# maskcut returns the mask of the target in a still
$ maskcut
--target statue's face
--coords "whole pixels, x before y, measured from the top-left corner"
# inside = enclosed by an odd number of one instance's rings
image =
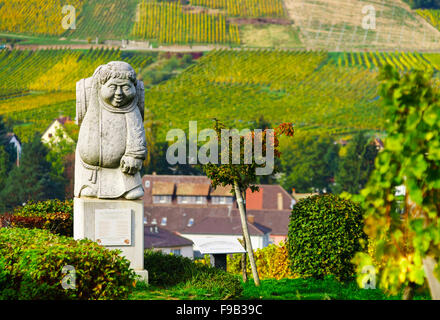
[[[123,107],[131,103],[135,97],[136,93],[136,88],[130,80],[126,79],[110,78],[101,88],[101,96],[104,101],[109,104],[116,108]]]

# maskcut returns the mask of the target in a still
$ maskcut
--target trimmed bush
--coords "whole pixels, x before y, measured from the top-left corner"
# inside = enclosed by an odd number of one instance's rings
[[[363,251],[361,243],[368,239],[363,230],[363,224],[362,211],[359,205],[331,194],[313,196],[299,201],[293,208],[290,218],[288,238],[288,249],[292,272],[302,277],[312,277],[320,279],[328,275],[333,275],[339,280],[346,280],[354,275],[354,266],[351,261],[357,251]]]
[[[122,299],[127,297],[133,287],[136,276],[135,272],[129,268],[130,263],[126,258],[120,256],[116,250],[109,250],[90,240],[82,240],[76,241],[71,238],[56,235],[46,230],[19,228],[0,228],[0,289],[0,299],[50,300],[57,299]],[[63,272],[63,267],[70,265],[75,268],[75,289],[64,289],[61,282],[68,274]]]
[[[160,251],[146,250],[144,257],[144,267],[149,273],[149,283],[154,286],[167,287],[173,286],[188,287],[207,290],[214,296],[224,299],[235,298],[240,296],[242,292],[241,282],[237,276],[231,274],[210,266],[195,262],[188,258],[180,256],[165,254]]]
[[[197,267],[191,259],[181,256],[170,254],[165,254],[161,251],[145,250],[144,257],[144,266],[145,270],[148,270],[149,278],[149,282],[151,285],[163,287],[175,285],[180,282],[184,282],[191,279],[194,274]]]
[[[0,217],[0,225],[7,227],[36,228],[41,229],[46,229],[52,232],[60,235],[69,236],[73,236],[73,201],[71,200],[61,201],[56,199],[54,200],[50,200],[37,202],[29,201],[26,205],[15,208],[13,214],[6,214]]]
[[[287,245],[283,242],[278,245],[272,244],[264,248],[255,250],[255,260],[259,276],[261,280],[268,279],[277,279],[294,278],[295,276],[292,272],[288,255]],[[228,271],[234,274],[240,275],[242,274],[241,263],[242,254],[233,254],[232,257],[228,255]],[[250,277],[251,275],[251,269],[249,259],[246,259],[247,263],[247,272]]]

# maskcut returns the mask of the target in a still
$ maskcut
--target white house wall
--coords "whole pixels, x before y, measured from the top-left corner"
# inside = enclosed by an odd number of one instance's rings
[[[188,258],[193,259],[194,257],[193,251],[193,247],[189,246],[184,247],[166,248],[156,248],[157,250],[161,250],[163,253],[170,254],[172,250],[180,249],[181,255]]]
[[[184,237],[193,241],[194,243],[194,251],[199,250],[198,245],[208,242],[215,241],[233,241],[237,239],[242,239],[242,236],[236,235],[220,235],[198,234],[180,234]],[[253,250],[260,249],[268,245],[269,241],[268,236],[267,235],[263,236],[250,236]]]

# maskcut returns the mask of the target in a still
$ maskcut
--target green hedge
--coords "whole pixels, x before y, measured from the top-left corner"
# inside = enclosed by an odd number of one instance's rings
[[[156,286],[162,286],[162,287],[175,285],[178,283],[190,280],[194,274],[197,266],[195,264],[191,259],[181,256],[170,254],[165,254],[158,250],[145,250],[144,259],[144,266],[145,270],[148,270],[149,278],[149,284]]]
[[[165,254],[160,251],[146,250],[144,257],[144,267],[149,273],[149,284],[161,287],[180,286],[206,290],[218,297],[222,297],[223,299],[240,297],[243,289],[240,282],[239,277],[215,268],[205,265],[196,263],[190,259],[185,257],[169,254]]]
[[[342,199],[335,195],[328,194],[313,196],[299,201],[293,208],[290,219],[288,235],[288,251],[293,273],[305,277],[323,278],[328,275],[334,275],[339,280],[346,280],[354,275],[354,266],[351,261],[355,253],[363,250],[361,243],[368,238],[363,230],[363,220],[360,206],[351,201]]]
[[[129,268],[129,261],[119,255],[117,250],[108,250],[89,240],[82,240],[76,241],[71,238],[56,235],[46,230],[19,228],[0,228],[0,299],[50,300],[55,299],[125,299],[131,291],[136,277],[133,270]],[[76,274],[75,289],[63,289],[62,281],[68,274],[62,272],[63,267],[68,265],[74,266]]]
[[[12,214],[6,214],[0,217],[0,225],[8,227],[35,228],[42,229],[46,229],[52,232],[60,235],[69,236],[73,236],[73,200],[61,201],[56,199],[37,202],[29,201],[26,205],[15,208]]]

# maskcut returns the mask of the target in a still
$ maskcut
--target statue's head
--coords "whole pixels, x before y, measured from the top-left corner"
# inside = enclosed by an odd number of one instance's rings
[[[114,61],[100,67],[97,71],[97,75],[101,86],[100,93],[101,98],[108,104],[116,108],[121,108],[131,103],[134,99],[137,93],[136,88],[137,81],[136,80],[136,74],[133,68],[127,63],[119,61]]]

